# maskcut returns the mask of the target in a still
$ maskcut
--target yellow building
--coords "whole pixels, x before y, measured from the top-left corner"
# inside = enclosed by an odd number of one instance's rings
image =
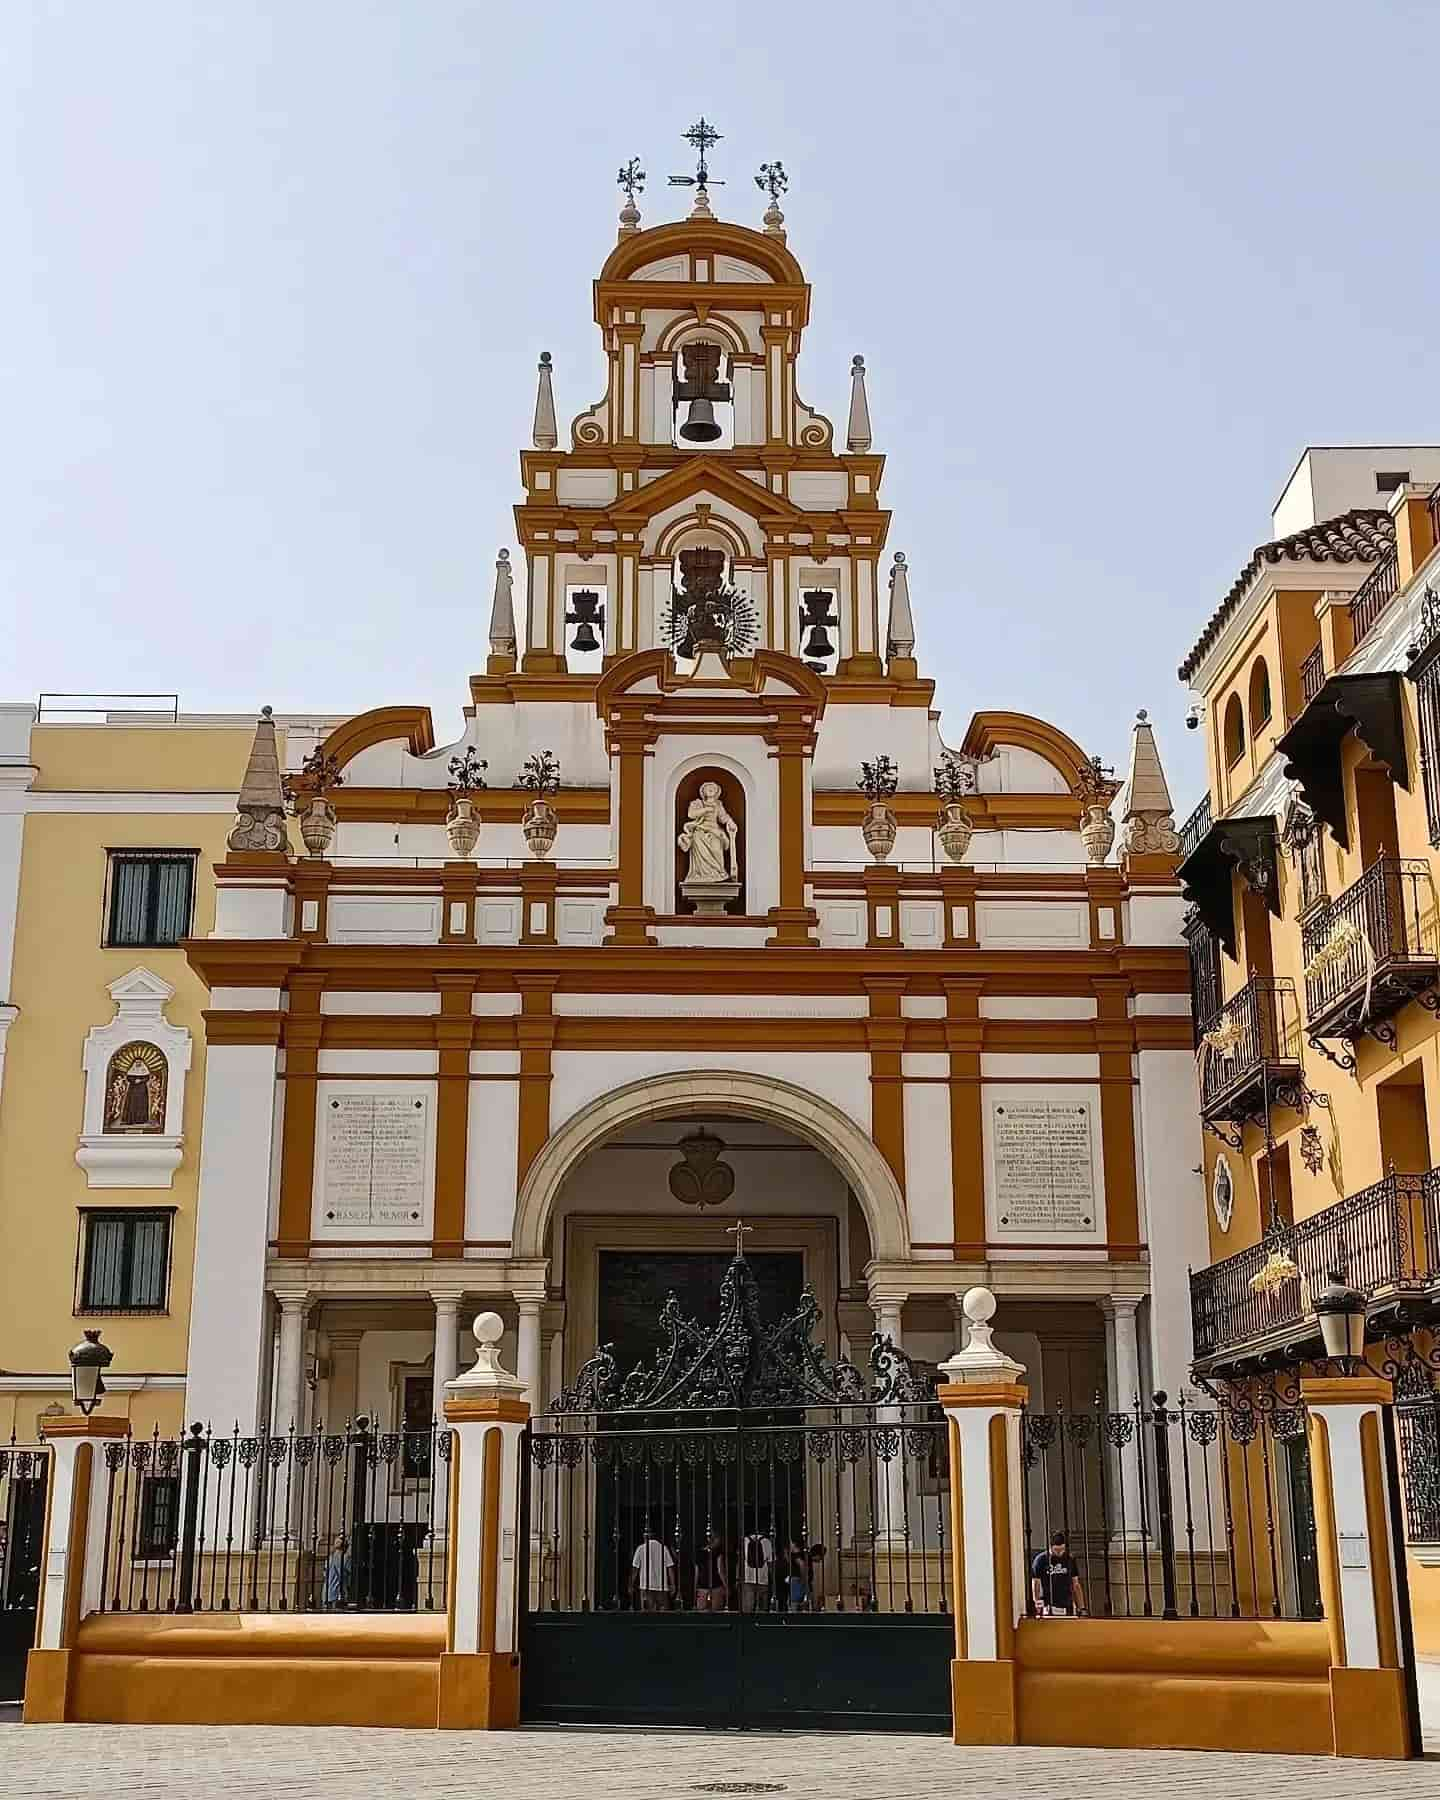
[[[70,1387],[66,1354],[84,1326],[123,1324],[124,1355],[109,1383],[108,1407],[129,1416],[137,1433],[175,1430],[182,1418],[205,1054],[205,989],[178,946],[183,937],[211,933],[215,908],[212,866],[223,852],[254,730],[253,717],[183,716],[168,699],[119,697],[105,710],[75,710],[76,696],[0,708],[0,997],[0,1206],[5,1253],[0,1272],[0,1440],[34,1441],[39,1420],[58,1411]]]
[[[1272,539],[1256,548],[1180,669],[1208,733],[1209,793],[1182,831],[1202,1109],[1211,1265],[1191,1276],[1197,1376],[1218,1387],[1260,1383],[1283,1403],[1298,1397],[1297,1370],[1322,1353],[1313,1301],[1335,1273],[1366,1296],[1371,1364],[1393,1378],[1416,1638],[1420,1653],[1440,1651],[1440,1346],[1432,1329],[1440,1294],[1440,944],[1435,883],[1440,835],[1440,449],[1307,449],[1275,510]]]

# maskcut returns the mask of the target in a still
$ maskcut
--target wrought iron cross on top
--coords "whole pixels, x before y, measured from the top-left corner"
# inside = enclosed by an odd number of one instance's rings
[[[736,1258],[743,1258],[744,1254],[743,1245],[744,1236],[752,1233],[756,1228],[748,1226],[741,1220],[737,1220],[732,1226],[726,1229],[726,1234],[734,1237],[736,1242]]]

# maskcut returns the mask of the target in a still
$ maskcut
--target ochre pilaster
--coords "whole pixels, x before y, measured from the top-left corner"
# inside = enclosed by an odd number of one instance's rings
[[[887,1160],[903,1193],[906,1184],[902,1051],[905,1029],[899,1002],[907,984],[903,977],[876,977],[863,979],[869,998],[869,1015],[865,1024],[871,1064],[872,1138]]]
[[[557,976],[525,975],[516,978],[522,997],[522,1012],[515,1025],[520,1057],[516,1186],[518,1190],[549,1135],[553,1048],[556,1028],[552,1002]]]
[[[1099,1057],[1101,1129],[1104,1167],[1108,1249],[1113,1260],[1137,1260],[1140,1252],[1137,1161],[1134,1108],[1133,1029],[1127,1010],[1129,983],[1122,978],[1098,977],[1093,983],[1097,1001],[1095,1036]]]
[[[318,1058],[322,1029],[320,1002],[324,979],[319,973],[296,972],[289,981],[290,1007],[284,1021],[285,1075],[286,1082],[276,1249],[281,1258],[304,1258],[308,1253],[312,1219],[318,1078]]]
[[[432,1255],[437,1258],[459,1258],[464,1251],[468,1150],[469,1062],[474,1027],[471,1003],[475,978],[465,974],[439,974],[434,978],[441,995],[441,1014],[432,1021],[438,1066],[434,1212],[432,1232]]]
[[[983,1027],[978,1004],[985,983],[977,978],[961,978],[943,982],[946,1000],[945,1036],[949,1059],[949,1084],[954,1254],[958,1260],[982,1260],[987,1236],[984,1177],[981,1059]]]

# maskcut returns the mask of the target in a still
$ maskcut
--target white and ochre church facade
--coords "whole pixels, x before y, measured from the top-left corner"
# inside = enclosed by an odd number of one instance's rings
[[[785,1293],[814,1286],[830,1353],[862,1356],[876,1327],[931,1364],[955,1349],[958,1297],[979,1282],[997,1293],[999,1338],[1027,1368],[1033,1403],[1085,1405],[1184,1380],[1191,1353],[1186,1266],[1206,1260],[1188,975],[1169,796],[1148,722],[1105,750],[1131,765],[1122,788],[1059,727],[1000,705],[946,732],[922,660],[925,578],[893,550],[861,359],[837,373],[843,428],[806,404],[796,378],[812,294],[773,204],[761,230],[715,220],[702,191],[690,219],[643,230],[632,202],[593,292],[608,378],[603,397],[560,432],[551,359],[543,356],[511,554],[498,557],[484,671],[471,676],[459,740],[438,745],[429,709],[399,702],[349,718],[119,715],[80,725],[4,710],[0,911],[9,1055],[0,1096],[0,1202],[19,1253],[0,1279],[0,1391],[22,1436],[64,1395],[66,1346],[84,1321],[117,1350],[111,1388],[138,1432],[200,1418],[224,1430],[429,1417],[472,1315],[493,1308],[533,1403],[543,1407],[602,1339],[630,1344],[687,1267],[722,1268],[742,1217]]]
[[[906,561],[892,552],[860,358],[851,370],[844,438],[796,389],[811,292],[774,208],[763,231],[716,221],[703,201],[688,220],[642,231],[631,207],[593,293],[609,378],[603,398],[559,434],[551,359],[543,358],[516,522],[525,578],[500,554],[485,671],[471,678],[462,737],[438,746],[428,709],[399,704],[309,729],[262,718],[216,887],[213,931],[187,942],[189,965],[208,988],[186,1416],[303,1427],[324,1416],[419,1417],[457,1368],[457,1332],[476,1310],[498,1310],[531,1402],[541,1408],[603,1339],[630,1341],[688,1257],[724,1264],[736,1218],[817,1293],[832,1351],[862,1353],[877,1327],[922,1360],[941,1361],[957,1342],[957,1298],[987,1283],[1040,1404],[1077,1403],[1182,1378],[1191,1352],[1185,1268],[1204,1249],[1188,987],[1169,803],[1149,724],[1135,725],[1118,861],[1109,860],[1115,782],[1058,727],[1010,710],[980,711],[948,749],[919,660]],[[287,841],[281,762],[307,850]]]

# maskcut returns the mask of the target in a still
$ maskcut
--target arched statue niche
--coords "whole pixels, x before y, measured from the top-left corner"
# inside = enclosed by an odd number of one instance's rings
[[[743,785],[733,772],[719,767],[703,767],[687,773],[676,787],[674,818],[675,867],[674,904],[677,914],[719,913],[742,917],[746,912],[746,805]],[[717,890],[716,897],[696,897],[697,883],[713,881],[723,884],[722,870],[729,870],[728,879],[739,886],[737,893],[727,898]]]
[[[106,1072],[103,1130],[105,1134],[161,1133],[164,1129],[169,1067],[163,1052],[153,1044],[138,1041],[123,1045],[111,1058]]]

